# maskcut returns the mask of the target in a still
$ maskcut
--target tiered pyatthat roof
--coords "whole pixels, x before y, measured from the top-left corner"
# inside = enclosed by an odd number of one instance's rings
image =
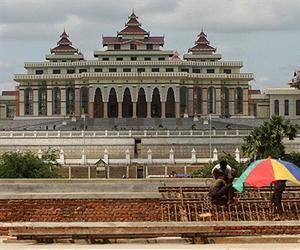
[[[121,31],[118,33],[118,37],[120,35],[131,34],[129,35],[134,34],[138,35],[142,34],[150,36],[149,35],[149,33],[143,29],[141,27],[141,23],[136,19],[138,19],[138,15],[137,17],[133,11],[132,14],[127,18],[129,19],[127,23],[125,24],[125,28]]]
[[[178,51],[175,51],[170,59],[172,61],[182,61],[182,59],[181,59],[179,54]]]
[[[214,54],[212,53],[216,52],[216,48],[213,47],[209,45],[211,43],[207,40],[207,36],[202,30],[198,37],[197,41],[195,42],[195,46],[189,49],[188,51],[194,53],[192,52],[207,54]]]
[[[289,85],[292,87],[296,87],[294,88],[300,89],[300,68],[298,71],[297,69],[294,73],[294,77],[293,78],[289,83]]]
[[[137,17],[133,11],[132,14],[127,18],[129,19],[125,25],[125,28],[119,32],[118,32],[116,37],[111,37],[103,36],[103,46],[118,44],[125,44],[135,42],[137,45],[142,44],[157,44],[161,46],[163,46],[164,42],[164,37],[162,36],[150,36],[150,32],[145,31],[142,27],[141,29],[141,24],[138,20],[138,15]],[[143,38],[140,37],[142,36]]]
[[[77,49],[71,46],[72,44],[73,43],[69,40],[69,36],[64,30],[62,34],[59,36],[61,37],[59,41],[57,43],[58,46],[50,50],[51,54],[55,54],[55,55],[59,54],[72,55],[76,54],[80,54]]]

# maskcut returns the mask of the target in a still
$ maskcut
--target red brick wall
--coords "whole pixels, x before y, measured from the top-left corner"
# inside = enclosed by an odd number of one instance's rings
[[[27,221],[36,222],[40,221],[51,222],[78,222],[82,221],[95,222],[107,222],[120,221],[127,222],[150,221],[161,221],[161,212],[160,201],[157,199],[112,199],[101,200],[95,199],[38,199],[34,200],[27,199],[25,200],[0,200],[0,222],[7,222]]]

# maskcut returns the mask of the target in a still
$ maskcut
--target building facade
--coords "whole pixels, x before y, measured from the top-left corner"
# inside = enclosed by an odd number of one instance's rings
[[[249,83],[253,78],[253,73],[240,73],[243,64],[239,61],[221,61],[222,55],[216,53],[216,48],[211,46],[205,33],[201,31],[195,44],[181,59],[177,52],[169,50],[163,50],[164,36],[153,36],[142,28],[137,16],[133,13],[129,16],[125,27],[115,36],[103,36],[103,46],[107,49],[94,52],[95,60],[85,60],[81,52],[73,47],[68,35],[64,30],[56,47],[50,50],[51,54],[46,55],[46,62],[32,62],[25,63],[26,74],[15,74],[15,80],[18,84],[17,109],[16,116],[24,118],[37,117],[55,117],[78,116],[86,114],[91,118],[135,118],[142,117],[175,118],[196,116],[245,117],[249,116]]]
[[[0,119],[13,119],[16,113],[16,96],[17,92],[15,91],[2,91],[2,95],[0,97]]]

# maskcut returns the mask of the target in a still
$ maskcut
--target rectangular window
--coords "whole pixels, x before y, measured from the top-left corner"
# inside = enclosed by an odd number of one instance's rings
[[[196,68],[192,69],[192,72],[195,73],[200,73],[201,72],[200,69]]]
[[[117,72],[117,69],[115,68],[109,68],[109,72]]]
[[[37,70],[35,71],[37,75],[43,74],[43,70]]]
[[[158,61],[165,61],[165,57],[158,57]]]
[[[274,113],[275,115],[279,115],[279,100],[274,100]]]
[[[131,57],[131,61],[136,61],[137,59],[137,57]]]
[[[145,57],[144,60],[147,61],[151,61],[151,57]]]
[[[184,68],[180,70],[182,71],[180,72],[185,72],[189,73],[189,69],[185,68]]]
[[[116,61],[123,61],[123,57],[118,57],[117,56]]]
[[[103,72],[102,69],[103,68],[96,68],[95,67],[94,72]]]
[[[53,69],[53,74],[60,74],[61,72],[61,70],[59,69]]]
[[[289,114],[289,100],[285,100],[284,103],[284,115],[288,116]]]
[[[152,72],[159,72],[159,68],[152,68]]]
[[[210,74],[214,74],[215,72],[215,70],[213,69],[207,69],[207,73]]]
[[[231,69],[224,69],[224,73],[227,74],[231,74],[232,73]]]
[[[123,68],[123,72],[131,72],[131,68]]]
[[[253,104],[253,114],[256,118],[257,114],[257,104]]]
[[[67,74],[75,74],[75,69],[67,69]]]
[[[79,69],[79,73],[87,72],[87,69]]]
[[[296,100],[296,115],[300,115],[300,100]]]
[[[145,72],[145,68],[138,68],[137,71],[138,73]]]
[[[115,44],[114,46],[114,50],[120,50],[121,48],[120,44]]]
[[[146,47],[147,50],[153,50],[153,44],[147,44]]]
[[[136,50],[137,48],[136,44],[132,43],[130,45],[130,50]]]
[[[166,68],[166,72],[174,72],[174,68]]]
[[[109,58],[108,57],[104,57],[103,56],[102,61],[109,61]]]

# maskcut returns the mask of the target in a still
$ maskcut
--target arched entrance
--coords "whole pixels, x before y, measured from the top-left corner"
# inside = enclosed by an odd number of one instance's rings
[[[38,114],[44,116],[48,115],[47,114],[47,86],[45,84],[41,84],[43,85],[38,89]]]
[[[73,87],[68,87],[66,90],[66,113],[69,114],[74,114],[75,110],[75,88]]]
[[[203,111],[202,104],[202,88],[200,87],[196,87],[196,106],[194,111],[199,115],[200,113],[201,115]]]
[[[141,118],[145,118],[147,115],[147,108],[146,97],[145,92],[143,88],[140,88],[138,93],[137,106],[137,117]]]
[[[83,87],[80,89],[81,105],[81,113],[87,114],[88,113],[88,109],[89,91],[88,87]]]
[[[185,113],[188,113],[188,91],[187,87],[183,86],[184,87],[180,87],[180,115],[183,116],[184,116]]]
[[[226,87],[222,87],[221,90],[221,112],[222,116],[227,117],[229,117],[230,116],[229,111],[229,89]]]
[[[167,119],[169,117],[175,117],[175,100],[174,93],[172,88],[169,88],[167,93],[166,108],[166,115]]]
[[[116,92],[114,88],[111,88],[109,96],[108,111],[108,117],[111,118],[116,118],[118,115],[118,105]]]
[[[94,100],[94,118],[103,118],[104,116],[104,108],[102,96],[101,89],[99,88],[97,88],[95,93]]]
[[[216,113],[216,92],[215,88],[211,86],[211,87],[208,88],[208,112],[209,114],[213,114]]]
[[[238,114],[242,114],[243,112],[243,89],[241,87],[237,87],[235,93],[235,113]]]
[[[129,88],[126,88],[124,92],[123,100],[122,105],[122,117],[126,118],[131,117],[132,117],[133,113],[133,107],[132,103],[131,94]]]
[[[28,87],[24,91],[24,114],[27,115],[33,115],[33,93],[32,89]]]
[[[61,92],[59,88],[58,87],[54,87],[56,88],[53,88],[52,93],[52,114],[61,114]]]
[[[160,118],[161,116],[161,105],[160,96],[158,88],[155,88],[152,95],[151,110],[151,117],[153,117]]]

